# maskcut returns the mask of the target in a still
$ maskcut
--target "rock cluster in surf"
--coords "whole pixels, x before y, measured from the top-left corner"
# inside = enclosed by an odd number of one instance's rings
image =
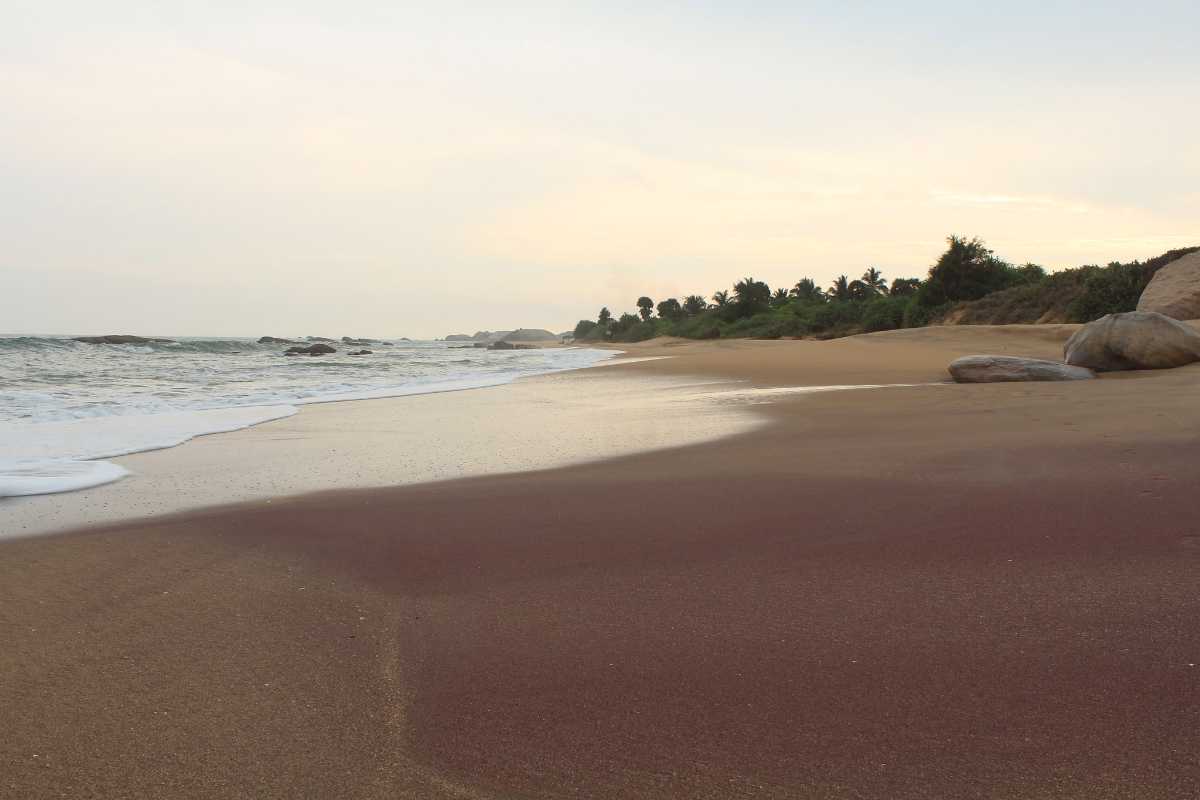
[[[336,349],[326,344],[319,342],[306,346],[300,346],[289,348],[283,354],[287,356],[297,356],[302,355],[315,356],[336,353]]]
[[[100,336],[86,336],[74,337],[74,341],[93,344],[138,344],[161,343],[175,343],[175,340],[163,338],[152,338],[130,335],[104,335]]]

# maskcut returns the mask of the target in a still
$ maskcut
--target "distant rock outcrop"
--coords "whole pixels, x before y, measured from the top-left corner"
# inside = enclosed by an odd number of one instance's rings
[[[130,335],[104,335],[100,336],[88,336],[74,337],[74,341],[93,344],[138,344],[161,343],[175,343],[175,340],[163,338],[152,338]]]
[[[1169,263],[1158,270],[1143,292],[1137,304],[1137,311],[1155,312],[1180,320],[1200,319],[1200,252],[1195,252]]]
[[[973,355],[957,359],[950,364],[948,370],[957,383],[977,383],[1031,381],[1059,381],[1092,379],[1096,375],[1089,369],[1040,359],[995,355]]]
[[[1066,364],[1085,367],[1097,371],[1111,371],[1174,368],[1200,360],[1200,333],[1186,324],[1157,312],[1136,311],[1108,315],[1085,325],[1073,334],[1066,344],[1064,353]]]
[[[501,340],[507,337],[513,331],[478,331],[471,335],[461,334],[452,334],[446,337],[444,341],[457,342],[462,342],[466,341],[475,342],[480,342],[484,344]]]
[[[292,356],[303,355],[314,356],[335,353],[336,349],[326,344],[318,342],[306,347],[300,346],[290,348],[285,351],[283,355]]]
[[[367,349],[361,349],[361,350],[349,352],[347,355],[352,356],[357,356],[368,355],[372,354],[372,351]]]
[[[527,350],[538,349],[536,346],[528,344],[517,344],[507,341],[498,341],[486,345],[487,350]],[[479,343],[476,347],[482,346]]]
[[[257,340],[259,344],[296,344],[298,343],[294,340],[269,336],[263,336]]]
[[[523,342],[558,341],[561,337],[553,332],[543,329],[530,329],[520,328],[515,330],[505,331],[478,331],[474,334],[469,336],[464,334],[452,334],[445,337],[446,342],[476,342],[486,344],[502,341]]]
[[[378,340],[359,338],[354,338],[343,336],[341,340],[344,344],[359,346],[379,344]]]
[[[308,336],[304,338],[307,340],[305,341],[314,342],[335,343],[337,341],[331,338],[316,336]]]
[[[558,341],[560,337],[550,331],[543,329],[528,329],[520,328],[506,334],[502,337],[504,341],[513,342],[529,342],[552,341]]]

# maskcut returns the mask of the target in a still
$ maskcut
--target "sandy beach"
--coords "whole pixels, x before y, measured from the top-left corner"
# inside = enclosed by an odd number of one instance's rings
[[[538,383],[542,405],[508,430],[581,426],[603,440],[664,424],[651,443],[640,437],[602,460],[567,459],[513,473],[497,458],[470,477],[389,487],[377,472],[373,487],[261,499],[67,534],[0,540],[0,797],[823,798],[1179,798],[1200,796],[1200,505],[1197,501],[1200,366],[1069,383],[947,385],[944,366],[957,355],[984,352],[1056,357],[1074,325],[923,328],[830,341],[653,342],[623,347],[630,355],[671,357],[585,371],[605,382],[604,402],[579,404],[580,372],[443,398],[449,404]],[[187,452],[262,440],[295,422],[284,421],[179,447],[176,459],[208,462]],[[657,405],[627,395],[707,382],[703,403]],[[370,423],[358,415],[357,432],[342,437],[355,452],[370,452]],[[794,387],[911,384],[808,394]],[[519,437],[540,453],[551,443]]]

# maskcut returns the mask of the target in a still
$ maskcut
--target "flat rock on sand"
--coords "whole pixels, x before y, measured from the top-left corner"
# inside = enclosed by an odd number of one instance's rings
[[[1017,382],[1022,381],[1063,381],[1092,379],[1096,375],[1089,369],[1041,359],[996,355],[973,355],[957,359],[949,365],[949,372],[957,383]]]
[[[1200,250],[1174,261],[1159,269],[1142,294],[1137,305],[1137,311],[1157,312],[1179,320],[1200,319]]]
[[[1112,371],[1174,368],[1200,360],[1200,333],[1187,324],[1155,312],[1136,311],[1108,315],[1085,325],[1069,338],[1065,346],[1063,359],[1070,365],[1085,367],[1098,371]]]

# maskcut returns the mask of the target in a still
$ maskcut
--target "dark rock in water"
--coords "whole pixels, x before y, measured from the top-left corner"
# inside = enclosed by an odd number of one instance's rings
[[[163,338],[151,338],[129,335],[105,335],[101,336],[89,336],[75,337],[73,341],[96,344],[137,344],[160,343],[174,343],[175,340]]]
[[[263,336],[258,341],[259,344],[297,344],[296,340],[292,340],[269,336]]]
[[[368,355],[372,354],[372,351],[367,349],[363,349],[357,351],[349,352],[348,355],[351,356],[355,356]]]
[[[360,346],[375,344],[380,343],[376,340],[370,339],[359,339],[343,336],[341,341],[346,344]]]
[[[977,383],[1031,381],[1062,381],[1091,379],[1095,377],[1090,369],[1040,359],[995,355],[977,355],[961,357],[952,362],[947,369],[957,383]]]
[[[289,356],[302,355],[316,356],[321,355],[335,353],[336,349],[328,345],[321,343],[315,343],[306,347],[301,346],[289,348],[284,354]]]
[[[308,336],[304,338],[310,342],[316,342],[335,343],[336,340],[330,338],[315,336]]]
[[[1172,368],[1200,361],[1200,332],[1185,323],[1156,312],[1135,311],[1108,315],[1085,325],[1074,333],[1064,346],[1065,363],[1098,371],[1138,370]]]

